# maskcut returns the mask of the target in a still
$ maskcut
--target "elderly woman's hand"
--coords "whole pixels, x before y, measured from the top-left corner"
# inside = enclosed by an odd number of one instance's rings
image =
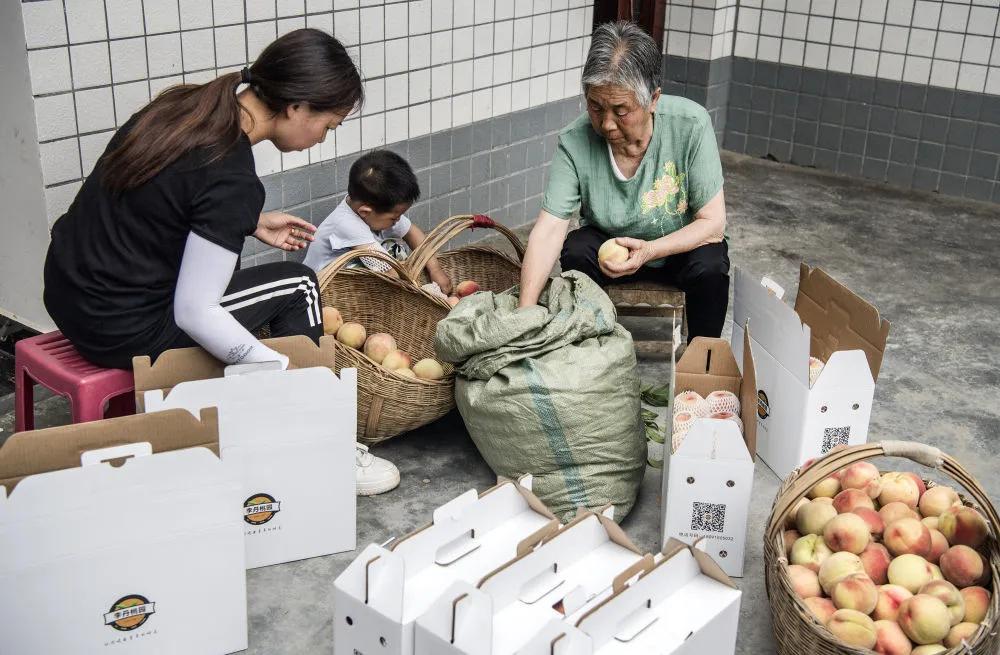
[[[647,241],[626,237],[615,238],[617,244],[630,250],[628,259],[624,262],[619,263],[613,262],[605,262],[600,264],[602,270],[608,277],[617,278],[631,275],[639,271],[643,265],[655,258],[653,251],[653,244]]]

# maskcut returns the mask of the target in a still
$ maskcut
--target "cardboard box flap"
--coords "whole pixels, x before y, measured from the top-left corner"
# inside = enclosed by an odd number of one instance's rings
[[[704,396],[714,391],[724,390],[739,394],[740,388],[740,371],[728,343],[723,339],[703,337],[695,337],[687,347],[676,367],[675,379],[676,383],[675,395],[691,389]]]
[[[875,306],[863,299],[820,268],[811,267],[803,263],[800,267],[800,281],[794,310],[811,329],[810,352],[826,362],[834,351],[860,349],[866,353],[873,379],[877,379],[884,354],[890,326],[889,322],[881,317]]]
[[[144,411],[143,395],[147,391],[157,389],[168,391],[181,382],[224,377],[226,365],[199,347],[170,349],[163,353],[153,363],[148,355],[133,358],[137,411]],[[303,335],[262,340],[262,342],[276,351],[288,356],[291,364],[298,368],[321,366],[335,369],[336,341],[333,336],[321,337],[319,346]]]
[[[752,461],[756,459],[758,390],[756,376],[756,366],[752,351],[750,328],[749,323],[745,325],[743,344],[742,371],[741,389],[738,394],[741,407],[741,417],[744,427],[744,440]]]
[[[143,414],[17,433],[8,438],[0,449],[0,485],[6,488],[8,496],[18,482],[27,476],[59,470],[80,467],[83,452],[105,449],[130,443],[147,442],[151,444],[153,453],[197,447],[206,447],[218,456],[218,413],[216,407],[201,410],[200,420],[185,410],[178,409],[152,414]]]
[[[721,568],[715,560],[699,547],[700,542],[705,538],[698,538],[693,544],[689,545],[683,543],[671,537],[664,548],[665,557],[668,549],[672,551],[671,556],[675,555],[678,551],[675,545],[679,544],[681,548],[689,550],[697,563],[702,573],[708,577],[716,581],[733,589],[740,589],[733,581]]]

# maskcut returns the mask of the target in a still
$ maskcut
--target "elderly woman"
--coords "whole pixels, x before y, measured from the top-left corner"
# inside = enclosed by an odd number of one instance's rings
[[[581,80],[588,110],[560,132],[557,151],[552,160],[541,212],[531,233],[521,277],[521,307],[535,305],[559,253],[562,270],[579,270],[604,286],[613,280],[659,280],[685,291],[689,336],[720,336],[727,308],[730,264],[724,234],[726,223],[722,169],[710,117],[704,108],[684,98],[661,96],[658,83],[662,55],[651,37],[631,22],[601,24],[594,33]],[[599,246],[612,237],[630,252],[624,263],[598,263]],[[579,207],[581,228],[568,233],[569,219]]]

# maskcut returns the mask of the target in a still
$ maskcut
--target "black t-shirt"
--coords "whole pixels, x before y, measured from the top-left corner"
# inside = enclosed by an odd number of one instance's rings
[[[98,163],[78,193],[69,210],[54,223],[45,266],[44,303],[52,319],[83,355],[96,362],[114,361],[121,352],[141,353],[154,351],[158,345],[177,337],[173,316],[173,298],[186,240],[191,232],[239,255],[246,237],[254,233],[264,201],[264,188],[256,174],[250,141],[243,135],[238,144],[213,162],[208,150],[197,150],[184,155],[147,182],[116,196],[101,184],[102,163]],[[134,119],[122,127],[107,146],[112,150],[132,127]]]

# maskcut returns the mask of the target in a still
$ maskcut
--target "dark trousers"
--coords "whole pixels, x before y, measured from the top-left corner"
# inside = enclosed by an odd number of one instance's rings
[[[643,280],[654,280],[677,287],[685,293],[685,298],[689,340],[697,336],[720,337],[728,306],[730,260],[728,256],[728,244],[724,241],[699,247],[689,252],[668,256],[661,268],[644,267],[634,275],[615,279],[609,278],[601,271],[597,259],[598,248],[611,237],[598,229],[588,225],[570,232],[564,243],[560,259],[562,270],[577,270],[584,273],[603,286],[616,282]]]

